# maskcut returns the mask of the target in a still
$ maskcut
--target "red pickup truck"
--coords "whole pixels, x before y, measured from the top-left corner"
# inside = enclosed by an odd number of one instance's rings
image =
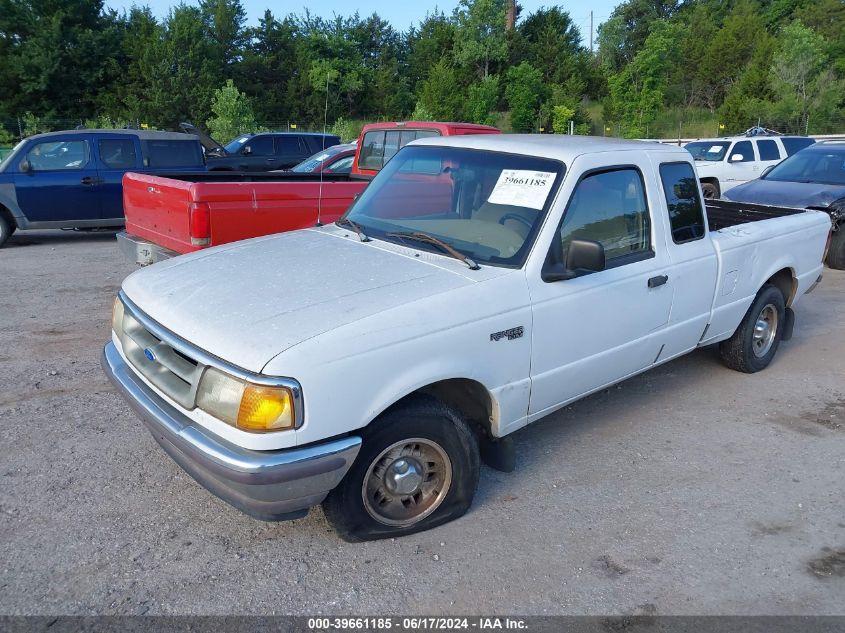
[[[210,172],[161,177],[129,172],[123,177],[123,201],[126,230],[118,234],[118,244],[127,258],[141,266],[174,256],[243,239],[304,228],[337,220],[369,181],[400,148],[416,138],[439,135],[498,134],[499,130],[493,127],[466,123],[402,122],[369,124],[362,129],[351,174],[250,173]]]

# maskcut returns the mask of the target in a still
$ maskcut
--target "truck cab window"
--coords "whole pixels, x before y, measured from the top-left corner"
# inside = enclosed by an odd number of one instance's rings
[[[749,141],[741,141],[736,143],[730,151],[729,160],[731,162],[753,162],[755,159],[754,151],[752,147],[752,143]],[[742,155],[742,160],[733,160],[733,156]]]
[[[130,139],[100,139],[98,142],[98,148],[101,160],[105,166],[111,169],[130,169],[136,166],[136,155],[134,142]]]
[[[704,219],[701,201],[698,190],[698,182],[692,167],[689,163],[661,163],[659,170],[668,210],[673,240],[675,244],[679,244],[704,238]]]
[[[570,242],[575,239],[599,241],[604,247],[608,268],[652,256],[649,212],[646,202],[642,178],[638,171],[631,167],[589,175],[578,183],[567,207],[559,230],[564,261]]]
[[[773,140],[764,139],[764,140],[757,140],[757,148],[759,152],[761,161],[780,160],[781,156],[779,150],[775,141]]]
[[[249,154],[252,156],[273,156],[273,137],[266,135],[252,137],[245,145],[243,152],[248,146],[250,149]]]
[[[89,160],[89,149],[87,141],[83,140],[76,141],[47,141],[35,144],[28,152],[26,158],[30,165],[30,170],[35,171],[79,170],[85,167]]]
[[[280,136],[276,138],[276,155],[293,155],[300,154],[304,151],[300,143],[300,138],[297,136]]]

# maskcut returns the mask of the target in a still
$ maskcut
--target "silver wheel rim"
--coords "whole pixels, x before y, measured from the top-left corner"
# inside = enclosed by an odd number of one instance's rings
[[[421,521],[436,510],[448,494],[452,480],[452,464],[444,449],[434,441],[422,438],[411,438],[394,443],[379,454],[370,465],[363,482],[362,493],[365,509],[372,518],[382,524],[397,527],[406,527]]]
[[[758,315],[755,324],[752,339],[752,349],[755,356],[759,358],[764,356],[769,352],[773,345],[778,326],[778,312],[776,307],[772,304],[767,304]]]

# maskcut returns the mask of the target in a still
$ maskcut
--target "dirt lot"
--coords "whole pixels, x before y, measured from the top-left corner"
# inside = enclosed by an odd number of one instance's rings
[[[798,305],[795,338],[784,344],[771,368],[757,375],[744,375],[722,368],[714,349],[704,349],[576,404],[516,434],[519,467],[510,475],[485,469],[473,509],[465,518],[427,533],[401,539],[353,545],[338,540],[317,508],[301,521],[274,524],[255,521],[226,506],[199,487],[164,454],[103,377],[98,358],[108,335],[111,302],[122,278],[133,269],[119,258],[112,235],[45,232],[15,235],[0,257],[0,614],[174,614],[283,613],[436,614],[442,613],[599,614],[845,614],[845,273],[827,270],[823,285]]]

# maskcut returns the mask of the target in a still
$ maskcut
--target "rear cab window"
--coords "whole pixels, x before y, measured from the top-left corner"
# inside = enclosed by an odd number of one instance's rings
[[[661,164],[659,168],[660,176],[668,211],[673,242],[678,245],[703,238],[705,233],[704,215],[695,172],[690,164],[683,162]]]
[[[359,161],[359,169],[372,170],[379,170],[403,147],[413,140],[440,135],[439,131],[428,129],[423,130],[392,129],[388,130],[374,130],[365,134],[362,143]]]

